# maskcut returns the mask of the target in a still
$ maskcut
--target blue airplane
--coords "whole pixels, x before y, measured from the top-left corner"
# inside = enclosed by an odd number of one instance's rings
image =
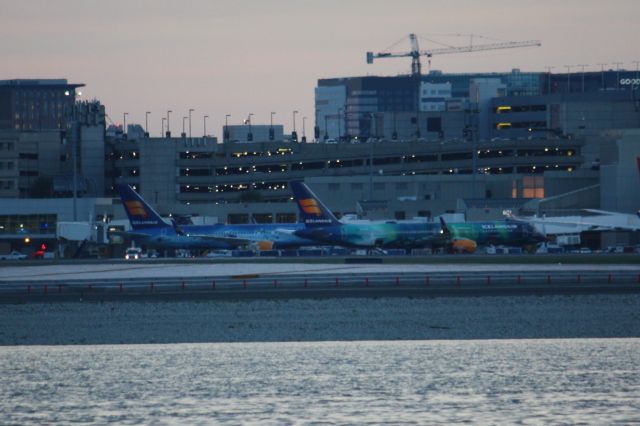
[[[306,228],[295,231],[295,235],[314,240],[324,244],[352,247],[402,248],[406,249],[425,247],[435,248],[442,247],[451,251],[466,252],[474,252],[478,245],[498,244],[528,247],[533,247],[546,239],[532,226],[524,222],[512,220],[501,221],[452,223],[446,224],[442,218],[439,223],[419,223],[390,221],[384,222],[356,223],[340,222],[313,192],[302,182],[295,181],[290,184]]]
[[[137,193],[129,185],[116,185],[118,190],[122,203],[131,225],[132,230],[123,234],[129,238],[136,239],[139,243],[157,247],[183,249],[236,249],[242,247],[256,247],[261,250],[279,249],[318,245],[317,241],[308,239],[295,235],[296,231],[303,229],[304,225],[300,223],[274,224],[252,224],[230,225],[223,224],[207,225],[177,225],[173,220],[169,224]]]
[[[292,181],[290,185],[297,203],[305,228],[295,231],[296,236],[313,240],[326,245],[338,245],[346,247],[381,248],[407,248],[428,247],[442,244],[443,232],[440,224],[430,223],[418,223],[390,221],[361,223],[340,222],[313,192],[303,182]]]

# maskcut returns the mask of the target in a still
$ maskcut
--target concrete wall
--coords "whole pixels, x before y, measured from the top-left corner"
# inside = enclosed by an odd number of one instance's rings
[[[600,165],[601,193],[601,209],[627,213],[634,213],[640,210],[640,172],[637,161],[640,156],[640,129],[628,129],[619,132],[619,137],[615,142],[617,155],[603,159],[608,163]]]
[[[140,191],[142,196],[148,201],[155,206],[162,207],[173,203],[176,191],[177,158],[177,154],[178,147],[181,151],[187,147],[178,146],[186,144],[186,140],[182,140],[178,138],[168,138],[168,139],[156,138],[152,139],[143,139],[139,141],[140,169]]]

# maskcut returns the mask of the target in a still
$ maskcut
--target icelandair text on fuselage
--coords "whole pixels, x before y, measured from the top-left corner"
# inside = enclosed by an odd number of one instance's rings
[[[307,219],[306,218],[305,223],[317,223],[330,224],[331,222],[330,220],[326,219]]]
[[[158,225],[158,222],[156,221],[151,220],[149,221],[145,221],[133,220],[131,221],[132,225]]]
[[[513,224],[483,224],[481,229],[517,229],[517,225]]]

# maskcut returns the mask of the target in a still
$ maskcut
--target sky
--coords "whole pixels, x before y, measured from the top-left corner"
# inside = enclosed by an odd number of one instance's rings
[[[410,70],[410,58],[381,59],[366,65],[366,51],[410,51],[408,33],[418,34],[421,49],[440,47],[428,39],[456,46],[467,43],[468,37],[454,37],[450,34],[478,34],[492,39],[474,38],[474,42],[541,40],[542,47],[436,56],[432,57],[432,68],[448,72],[508,71],[515,67],[525,71],[542,71],[551,66],[554,72],[566,72],[566,65],[586,65],[585,70],[600,70],[602,62],[614,70],[620,61],[621,68],[636,69],[640,54],[639,0],[559,0],[249,0],[173,0],[0,0],[0,79],[31,78],[66,78],[71,83],[84,83],[81,99],[98,99],[105,107],[110,121],[120,124],[126,111],[128,123],[145,123],[145,112],[149,110],[149,130],[152,136],[161,134],[161,119],[170,109],[172,134],[182,131],[182,119],[192,108],[192,136],[201,136],[207,114],[207,133],[220,138],[226,114],[230,114],[229,124],[240,124],[252,112],[252,124],[268,124],[273,111],[275,124],[284,124],[287,134],[291,129],[295,109],[298,133],[306,116],[306,133],[311,136],[314,123],[314,90],[318,79],[350,76],[407,74]]]

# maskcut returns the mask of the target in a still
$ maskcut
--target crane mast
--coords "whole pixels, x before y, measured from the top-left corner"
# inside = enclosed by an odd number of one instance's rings
[[[540,41],[536,40],[521,41],[517,42],[511,41],[487,44],[473,45],[472,40],[468,46],[455,46],[424,50],[420,50],[416,34],[409,34],[411,51],[398,53],[390,52],[381,52],[377,53],[371,52],[367,52],[366,56],[368,64],[372,64],[374,59],[400,57],[412,57],[411,72],[413,76],[421,76],[421,68],[420,57],[423,56],[430,58],[434,55],[475,52],[491,50],[507,49],[525,47],[541,46]]]

